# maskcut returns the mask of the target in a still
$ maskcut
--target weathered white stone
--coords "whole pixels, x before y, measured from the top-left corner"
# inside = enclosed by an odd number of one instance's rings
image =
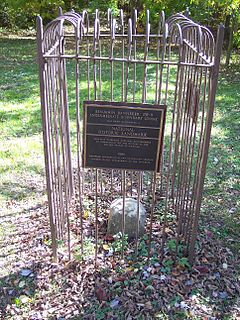
[[[130,198],[125,198],[125,234],[127,234],[129,239],[136,237],[137,222],[137,200]],[[112,202],[110,208],[110,212],[108,222],[108,234],[114,235],[122,231],[122,225],[123,203],[123,198],[118,198]],[[139,211],[139,236],[143,236],[145,228],[144,227],[146,219],[146,211],[144,206],[140,202]]]

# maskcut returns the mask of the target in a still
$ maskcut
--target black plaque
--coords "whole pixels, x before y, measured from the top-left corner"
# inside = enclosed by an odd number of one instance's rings
[[[158,105],[131,103],[101,102],[96,101],[84,101],[84,138],[83,161],[84,167],[97,168],[122,169],[149,171],[159,171],[159,167],[162,150],[166,110],[166,105]]]

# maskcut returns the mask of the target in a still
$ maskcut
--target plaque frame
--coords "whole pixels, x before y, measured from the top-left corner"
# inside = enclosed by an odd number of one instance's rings
[[[118,170],[141,171],[159,172],[162,157],[163,149],[164,132],[166,119],[166,114],[167,106],[163,104],[159,105],[146,103],[136,103],[104,101],[88,100],[83,102],[83,167],[86,168],[109,169]],[[134,111],[138,112],[145,111],[153,111],[158,113],[159,119],[159,126],[155,127],[150,125],[148,126],[131,126],[130,124],[126,124],[121,123],[120,126],[125,128],[129,127],[140,128],[143,130],[150,129],[154,129],[159,131],[157,137],[158,138],[149,138],[135,137],[135,139],[150,140],[157,140],[156,153],[154,160],[155,165],[154,168],[150,169],[147,166],[139,169],[139,164],[134,168],[127,165],[125,166],[113,166],[89,165],[89,155],[87,146],[88,142],[87,140],[89,136],[93,136],[97,137],[102,135],[96,134],[91,134],[87,133],[89,126],[98,125],[114,127],[118,126],[120,124],[114,123],[109,124],[101,122],[100,124],[96,122],[92,123],[88,122],[89,108],[101,108],[117,110],[121,109],[124,111]],[[124,139],[128,139],[133,138],[122,135],[120,138]],[[118,137],[120,136],[111,136],[114,137]],[[126,163],[130,163],[129,161]]]

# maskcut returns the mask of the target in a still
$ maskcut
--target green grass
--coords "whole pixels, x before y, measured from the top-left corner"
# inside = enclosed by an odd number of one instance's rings
[[[238,254],[240,249],[239,241],[240,225],[239,221],[240,213],[240,132],[239,128],[240,118],[240,93],[239,89],[240,75],[240,66],[236,56],[234,56],[232,65],[227,70],[224,66],[221,70],[218,89],[216,103],[214,119],[207,171],[205,182],[203,209],[211,219],[215,228],[215,233],[228,245]]]
[[[38,75],[38,70],[36,62],[36,46],[34,40],[24,39],[0,39],[0,68],[1,72],[0,83],[0,134],[1,138],[0,149],[0,200],[2,203],[1,208],[8,201],[12,199],[19,200],[27,198],[42,196],[42,190],[37,190],[36,181],[43,181],[44,177],[43,153],[41,127],[41,123]]]

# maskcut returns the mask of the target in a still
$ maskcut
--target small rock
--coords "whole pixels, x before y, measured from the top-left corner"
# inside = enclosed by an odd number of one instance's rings
[[[29,302],[30,298],[29,300],[29,297],[25,296],[20,296],[20,298],[19,298],[22,304]]]
[[[185,283],[186,286],[192,286],[193,285],[193,281],[191,280],[187,280]]]
[[[166,280],[166,276],[165,275],[161,275],[160,278],[161,282],[162,281]]]
[[[120,301],[116,299],[112,300],[110,303],[110,307],[113,309],[117,307],[118,307]]]
[[[225,291],[221,292],[219,292],[219,297],[222,299],[226,299],[228,296],[227,292]]]
[[[191,300],[196,301],[197,301],[197,295],[192,295],[191,298]]]
[[[224,270],[227,270],[228,266],[227,263],[223,263],[222,266]]]
[[[25,281],[23,280],[19,282],[18,286],[19,288],[23,288],[25,285]]]
[[[13,289],[12,289],[8,291],[8,294],[11,296],[15,294],[15,290]]]
[[[188,305],[183,301],[181,301],[180,304],[180,308],[183,309],[187,309],[188,307]]]
[[[213,291],[212,294],[213,297],[216,298],[218,297],[218,292],[217,291]]]
[[[130,240],[136,237],[136,227],[138,223],[137,218],[137,210],[138,204],[137,200],[130,198],[125,198],[125,211],[124,209],[125,216],[125,233]],[[113,235],[117,234],[122,231],[122,224],[123,202],[123,198],[118,198],[112,202],[110,208],[110,212],[108,222],[108,234]],[[145,230],[146,210],[144,206],[140,202],[139,215],[139,236],[143,235]]]
[[[143,271],[143,279],[145,279],[149,277],[149,273],[147,271]]]
[[[32,271],[29,269],[23,269],[20,271],[20,275],[26,277],[28,277],[31,273],[32,275]]]
[[[113,248],[110,247],[108,253],[105,255],[108,257],[113,256],[114,250],[113,252]]]
[[[232,214],[236,212],[236,208],[234,207],[232,207],[229,211],[230,214]]]
[[[152,309],[152,305],[150,301],[149,301],[145,303],[144,306],[146,309],[151,310]]]

